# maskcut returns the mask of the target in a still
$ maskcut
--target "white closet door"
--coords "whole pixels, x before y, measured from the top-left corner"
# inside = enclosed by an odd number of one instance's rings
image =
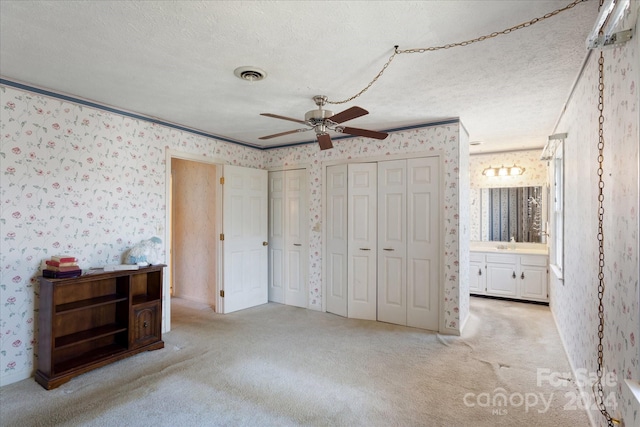
[[[348,293],[348,317],[369,320],[376,320],[377,302],[376,277],[377,273],[376,262],[377,230],[377,163],[357,163],[348,165]]]
[[[406,164],[406,160],[378,162],[378,294],[378,320],[395,324],[406,325],[407,321],[406,276],[406,217]]]
[[[303,169],[285,171],[285,216],[284,220],[285,238],[285,256],[284,271],[286,276],[285,281],[285,294],[284,298],[285,304],[306,308],[308,300],[308,250],[309,244],[307,236],[308,223],[307,188],[307,171]]]
[[[327,167],[326,172],[326,216],[324,220],[326,237],[326,265],[325,278],[327,283],[326,288],[326,311],[335,314],[346,317],[347,313],[347,218],[347,164]]]
[[[269,237],[268,241],[269,263],[269,301],[280,303],[284,303],[284,253],[285,249],[284,226],[284,171],[277,171],[275,172],[269,172]]]
[[[432,158],[407,159],[407,326],[438,330],[439,322],[439,228],[439,165],[438,158]]]

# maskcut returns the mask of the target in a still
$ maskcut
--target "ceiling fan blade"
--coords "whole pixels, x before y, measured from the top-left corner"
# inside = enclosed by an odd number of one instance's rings
[[[364,115],[368,114],[368,111],[360,107],[355,106],[329,117],[329,121],[330,120],[336,123],[342,123],[346,121],[351,120]]]
[[[324,150],[333,148],[333,146],[330,135],[325,133],[322,133],[317,135],[317,137],[319,144],[321,150]]]
[[[343,127],[341,131],[343,133],[377,139],[381,140],[385,139],[388,135],[388,133],[381,132],[364,129],[358,128],[347,127]]]
[[[261,137],[258,138],[261,140],[269,139],[286,135],[295,133],[308,131],[312,129],[310,128],[306,128],[302,129],[299,129],[287,131],[279,133]]]
[[[291,118],[274,114],[268,113],[262,113],[259,115],[262,115],[268,117],[274,118],[291,121],[298,123],[307,125],[307,123],[305,121],[293,118]]]

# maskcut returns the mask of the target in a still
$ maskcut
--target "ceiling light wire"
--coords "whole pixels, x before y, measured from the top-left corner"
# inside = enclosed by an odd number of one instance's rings
[[[393,54],[389,58],[380,71],[366,87],[354,95],[342,101],[333,101],[327,100],[326,103],[331,104],[343,104],[353,100],[361,95],[365,92],[380,78],[397,54],[412,53],[423,53],[471,45],[471,44],[487,40],[519,30],[528,27],[571,9],[580,3],[588,1],[589,0],[575,0],[565,6],[539,17],[534,18],[529,21],[495,32],[472,39],[459,42],[442,45],[423,48],[405,49],[403,50],[399,49],[399,45],[395,45]]]

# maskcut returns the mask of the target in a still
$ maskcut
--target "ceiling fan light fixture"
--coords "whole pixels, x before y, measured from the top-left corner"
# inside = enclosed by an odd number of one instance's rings
[[[265,71],[259,68],[251,66],[244,66],[234,69],[234,75],[239,78],[246,81],[253,82],[262,80],[266,78],[267,74]]]

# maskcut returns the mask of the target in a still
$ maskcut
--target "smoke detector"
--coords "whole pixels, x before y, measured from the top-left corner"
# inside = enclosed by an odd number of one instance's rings
[[[234,75],[240,79],[252,82],[257,81],[263,80],[267,75],[265,71],[259,68],[250,66],[242,66],[244,67],[239,67],[234,70]]]

